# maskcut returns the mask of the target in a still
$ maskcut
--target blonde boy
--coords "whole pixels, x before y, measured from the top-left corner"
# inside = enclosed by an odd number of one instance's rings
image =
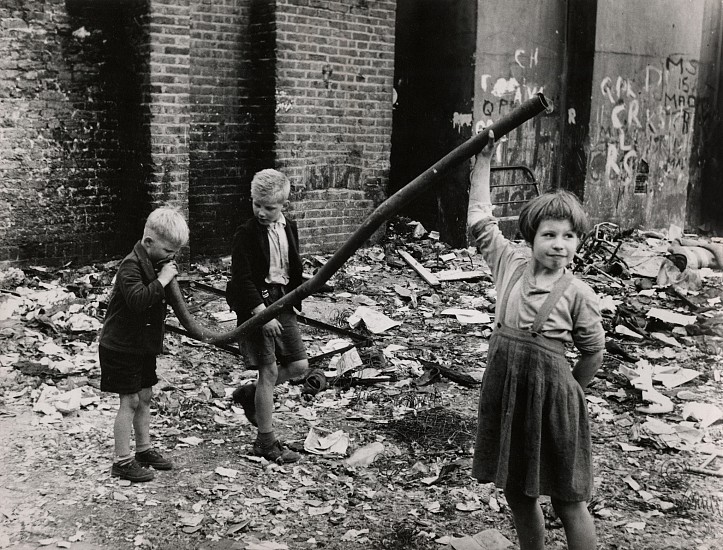
[[[179,272],[174,258],[189,237],[188,225],[180,212],[171,208],[158,208],[148,216],[142,238],[122,261],[118,270],[100,337],[99,355],[101,368],[101,390],[119,394],[120,402],[114,425],[115,455],[111,471],[112,476],[136,482],[148,481],[154,478],[152,467],[157,470],[169,470],[173,464],[152,447],[150,435],[150,405],[152,397],[152,386],[158,382],[156,374],[156,357],[162,350],[166,309],[164,289]],[[132,430],[135,436],[135,455],[131,454],[130,441]]]
[[[238,324],[242,323],[297,287],[302,283],[302,264],[299,252],[298,230],[296,224],[282,213],[288,204],[290,183],[287,177],[277,170],[267,169],[257,173],[252,180],[251,189],[253,217],[239,227],[234,238],[232,261],[232,276],[227,288],[227,302],[237,314]],[[249,335],[241,342],[249,367],[259,371],[257,383],[240,386],[233,394],[234,401],[242,405],[249,421],[258,427],[258,433],[252,452],[269,460],[281,463],[296,462],[301,456],[277,440],[273,428],[272,416],[274,407],[273,398],[274,386],[301,375],[308,369],[308,360],[293,307],[302,308],[299,301]]]

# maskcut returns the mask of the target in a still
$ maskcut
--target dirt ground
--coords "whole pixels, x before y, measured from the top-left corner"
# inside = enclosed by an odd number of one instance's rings
[[[248,455],[255,431],[228,397],[238,383],[254,374],[243,370],[238,356],[171,333],[166,338],[166,352],[160,359],[151,431],[155,444],[177,464],[148,483],[131,484],[110,477],[112,426],[117,404],[115,396],[99,393],[97,368],[55,377],[0,362],[0,548],[156,549],[444,549],[449,540],[493,529],[517,545],[517,539],[503,495],[489,485],[476,484],[469,478],[478,389],[425,369],[422,360],[476,377],[483,367],[488,331],[479,324],[463,324],[440,311],[489,294],[489,280],[452,282],[432,291],[409,268],[382,261],[379,251],[355,256],[332,291],[309,298],[304,313],[340,328],[359,304],[373,304],[403,324],[376,335],[360,329],[372,342],[358,351],[365,365],[378,367],[375,376],[389,375],[389,381],[370,381],[368,372],[313,396],[302,395],[302,384],[277,387],[276,433],[301,450],[312,426],[330,437],[342,431],[349,443],[344,455],[304,453],[299,464],[278,466]],[[723,549],[721,477],[694,472],[707,455],[669,447],[643,428],[650,416],[636,410],[642,403],[641,395],[620,372],[624,361],[610,354],[589,391],[593,432],[596,492],[591,505],[601,550]],[[656,417],[680,423],[678,392],[685,388],[708,402],[721,402],[720,351],[687,346],[666,354],[660,341],[621,341],[623,348],[641,357],[653,349],[657,364],[684,365],[701,373],[694,381],[666,393],[676,401],[676,412]],[[50,337],[72,357],[75,349],[91,356],[96,344],[92,334],[53,332],[19,317],[0,326],[0,346],[40,363],[38,339]],[[81,387],[86,398],[81,409],[64,415],[33,411],[45,387],[63,390]],[[549,548],[564,548],[564,533],[549,504],[543,500]],[[303,326],[304,337],[313,356],[339,333]],[[376,442],[382,450],[368,466],[348,465],[347,456]],[[223,311],[221,300],[195,294],[196,314],[201,316]],[[720,447],[723,431],[719,420],[706,428],[703,442]],[[414,291],[416,304],[394,289],[395,285]],[[616,294],[635,291],[624,285]],[[328,358],[316,364],[328,368]]]

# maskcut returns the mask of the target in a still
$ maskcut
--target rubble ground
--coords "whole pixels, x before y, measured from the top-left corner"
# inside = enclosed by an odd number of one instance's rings
[[[313,367],[324,370],[329,387],[321,392],[300,380],[276,388],[276,430],[283,440],[303,453],[300,463],[280,466],[249,454],[255,431],[229,397],[238,384],[252,376],[234,350],[205,345],[169,330],[159,365],[151,428],[156,446],[176,463],[174,470],[157,473],[153,482],[133,484],[110,477],[117,396],[99,392],[98,331],[117,262],[78,268],[23,267],[0,271],[0,548],[157,549],[423,549],[516,547],[516,535],[503,494],[491,485],[475,483],[470,476],[477,399],[493,317],[495,296],[488,269],[473,249],[452,250],[414,222],[399,219],[380,246],[360,249],[329,282],[330,287],[304,301],[304,315],[321,323],[301,323]],[[585,246],[576,270],[600,295],[608,341],[604,364],[587,392],[593,434],[596,493],[589,505],[595,520],[601,550],[723,549],[721,362],[723,351],[723,281],[720,268],[674,269],[665,235],[633,233],[603,236]],[[236,325],[217,289],[225,288],[227,261],[196,264],[181,280],[191,312],[210,327],[226,330]],[[564,532],[547,499],[542,499],[549,548],[564,548]],[[324,256],[306,257],[308,273],[324,262]]]

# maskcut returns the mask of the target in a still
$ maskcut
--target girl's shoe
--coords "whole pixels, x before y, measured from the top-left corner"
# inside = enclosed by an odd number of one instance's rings
[[[173,468],[173,463],[164,457],[157,451],[152,448],[145,451],[135,454],[135,459],[141,466],[152,467],[157,470],[169,470]]]
[[[131,460],[122,464],[114,462],[111,471],[111,476],[116,477],[133,482],[145,482],[154,479],[155,474],[152,470],[144,467],[135,459],[131,459]]]

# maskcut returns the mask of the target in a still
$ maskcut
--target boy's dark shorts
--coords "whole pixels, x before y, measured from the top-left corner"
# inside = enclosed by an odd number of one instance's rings
[[[308,358],[293,307],[288,307],[275,318],[281,323],[283,330],[280,337],[266,337],[260,328],[253,331],[247,336],[239,340],[239,345],[245,357],[249,369],[256,370],[262,365],[272,364],[276,362],[283,366],[296,361],[304,360]],[[284,287],[277,285],[271,285],[268,289],[269,294],[266,305],[269,305],[279,299],[285,294]]]
[[[255,370],[260,366],[277,362],[283,366],[299,360],[304,360],[308,358],[294,311],[284,311],[276,317],[283,327],[282,335],[276,338],[264,336],[261,329],[255,330],[247,337],[238,342],[246,360],[248,368]]]
[[[99,355],[101,370],[101,391],[123,394],[132,394],[140,392],[143,388],[150,388],[158,382],[156,371],[156,355],[141,355],[118,351],[99,346]]]

